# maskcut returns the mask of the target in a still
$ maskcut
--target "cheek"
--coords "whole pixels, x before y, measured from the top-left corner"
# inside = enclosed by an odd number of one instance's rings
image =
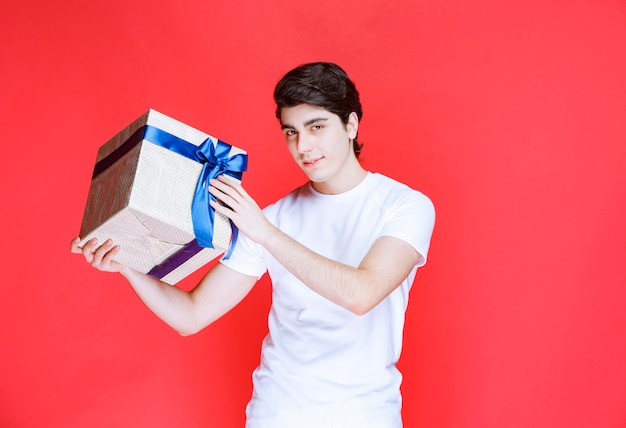
[[[332,150],[335,155],[343,159],[346,155],[349,155],[352,150],[352,144],[346,132],[341,134],[337,135],[332,145]]]
[[[297,149],[295,144],[291,143],[287,143],[287,149],[290,155],[295,159],[299,156]]]

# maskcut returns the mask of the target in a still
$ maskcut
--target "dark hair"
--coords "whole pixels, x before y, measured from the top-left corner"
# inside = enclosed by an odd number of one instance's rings
[[[343,69],[335,64],[327,62],[315,62],[298,66],[285,74],[277,84],[274,91],[274,99],[276,103],[276,117],[280,120],[282,107],[294,107],[301,104],[308,104],[321,107],[339,116],[342,122],[347,125],[350,113],[355,112],[360,122],[363,114],[358,92],[354,84]],[[357,158],[363,146],[357,142],[358,130],[353,142],[353,149]]]

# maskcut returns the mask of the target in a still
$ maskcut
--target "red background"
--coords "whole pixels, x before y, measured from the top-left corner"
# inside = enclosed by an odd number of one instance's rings
[[[362,160],[368,169],[392,175],[431,196],[438,213],[429,262],[418,274],[408,311],[402,359],[405,427],[626,427],[626,269],[624,265],[626,167],[626,3],[617,0],[496,2],[487,0],[396,1],[362,0],[300,2],[118,1],[103,2],[3,0],[0,13],[0,123],[3,220],[0,381],[0,427],[241,427],[266,323],[270,285],[264,278],[239,307],[196,336],[181,338],[150,313],[119,276],[96,272],[68,251],[70,239],[78,232],[97,148],[113,134],[151,107],[250,151],[250,168],[243,181],[262,206],[272,201],[305,179],[290,161],[273,114],[271,91],[280,75],[299,63],[317,60],[338,61],[359,86],[365,108],[360,135],[365,147]],[[190,288],[201,273],[181,284]]]

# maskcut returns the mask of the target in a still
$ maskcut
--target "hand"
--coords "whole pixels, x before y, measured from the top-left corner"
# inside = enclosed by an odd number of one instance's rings
[[[117,262],[113,261],[113,257],[118,253],[120,248],[119,245],[113,245],[112,240],[108,239],[104,244],[98,247],[98,240],[94,238],[88,241],[83,247],[79,247],[80,239],[81,238],[77,237],[71,241],[70,249],[72,253],[79,254],[83,254],[85,260],[95,268],[101,271],[110,272],[119,272],[123,270],[124,266]]]
[[[217,212],[224,215],[228,218],[249,238],[262,245],[277,230],[267,219],[253,198],[246,192],[238,181],[225,175],[221,175],[216,179],[212,179],[210,182],[209,192],[220,202],[211,201],[210,205]]]

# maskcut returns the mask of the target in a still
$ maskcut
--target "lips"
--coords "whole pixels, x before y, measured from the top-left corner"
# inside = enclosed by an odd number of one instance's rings
[[[323,158],[324,157],[321,157],[313,159],[308,159],[302,160],[302,164],[306,167],[312,167],[317,165]]]

